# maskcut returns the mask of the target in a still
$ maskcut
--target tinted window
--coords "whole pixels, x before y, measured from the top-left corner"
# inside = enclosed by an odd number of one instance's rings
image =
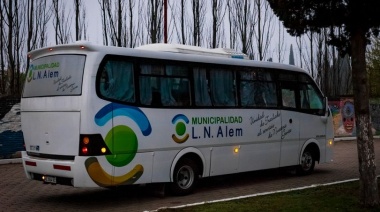
[[[140,75],[139,79],[140,87],[140,101],[143,105],[160,106],[189,106],[191,102],[190,101],[190,85],[189,80],[187,76],[188,74],[187,67],[166,65],[168,66],[160,65],[140,65]]]
[[[128,102],[130,103],[135,102],[135,91],[133,68],[133,64],[129,62],[116,60],[109,60],[104,63],[104,65],[100,67],[100,73],[99,71],[100,78],[98,82],[98,88],[101,96],[107,98],[105,99],[110,99],[124,102]]]
[[[213,106],[236,106],[236,101],[235,80],[234,74],[233,72],[229,70],[219,69],[211,69],[210,72],[210,94]]]
[[[273,75],[270,71],[245,69],[239,72],[240,74],[240,95],[241,105],[244,107],[248,106],[263,107],[276,107],[277,105],[276,83],[273,80]]]
[[[207,75],[206,69],[204,68],[195,67],[194,69],[193,67],[194,88],[195,102],[196,106],[212,106],[211,99],[210,95],[209,82]]]
[[[306,111],[310,111],[311,113],[316,114],[323,115],[324,108],[323,103],[323,98],[318,89],[312,84],[300,84],[300,101],[301,109]]]

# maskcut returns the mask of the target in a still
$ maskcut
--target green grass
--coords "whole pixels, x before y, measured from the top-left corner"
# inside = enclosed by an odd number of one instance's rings
[[[360,205],[359,198],[359,184],[358,180],[353,182],[345,183],[328,186],[320,186],[313,188],[295,191],[280,193],[237,200],[224,202],[206,204],[197,206],[175,209],[163,209],[158,211],[163,212],[173,212],[171,211],[179,212],[186,211],[209,212],[217,211],[218,212],[231,211],[236,212],[245,211],[249,212],[254,211],[308,211],[306,212],[315,211],[321,212],[328,211],[380,211],[380,207],[376,208],[364,208]]]

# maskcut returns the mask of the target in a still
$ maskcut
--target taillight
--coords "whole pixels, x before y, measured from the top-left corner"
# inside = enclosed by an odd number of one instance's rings
[[[82,156],[90,156],[107,155],[112,154],[111,152],[105,143],[101,135],[99,134],[87,134],[85,135],[80,135],[79,155]]]
[[[83,155],[87,155],[88,151],[87,147],[83,147],[82,149],[82,153]]]

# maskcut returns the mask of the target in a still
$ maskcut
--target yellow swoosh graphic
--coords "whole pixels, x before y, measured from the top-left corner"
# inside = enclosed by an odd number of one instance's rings
[[[172,139],[177,143],[184,143],[189,137],[189,133],[188,135],[187,133],[185,137],[181,139],[177,138],[173,133],[172,135]]]
[[[127,185],[132,184],[138,180],[141,176],[143,173],[144,169],[142,165],[138,164],[130,171],[127,173],[121,176],[113,176],[109,174],[103,169],[98,161],[96,157],[90,157],[92,158],[88,158],[85,162],[85,165],[88,173],[92,180],[98,185],[102,187],[116,186],[121,185]]]

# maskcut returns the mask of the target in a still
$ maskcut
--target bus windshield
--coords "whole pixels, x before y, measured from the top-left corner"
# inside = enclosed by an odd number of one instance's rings
[[[32,61],[27,74],[23,93],[23,97],[34,97],[57,96],[62,96],[81,95],[82,89],[82,81],[85,59],[85,55],[53,55],[36,59]]]

